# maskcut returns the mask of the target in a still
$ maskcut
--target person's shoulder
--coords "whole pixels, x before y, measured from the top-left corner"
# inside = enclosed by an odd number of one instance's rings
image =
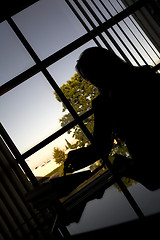
[[[102,109],[105,113],[104,109],[108,109],[111,108],[112,104],[112,102],[109,98],[105,96],[100,94],[100,95],[97,96],[92,102],[92,108],[97,111],[100,112],[102,112]]]
[[[160,74],[154,71],[154,67],[153,67],[149,65],[143,65],[145,66],[138,67],[137,70],[138,70],[137,73],[138,74],[141,76],[143,76],[143,79],[148,80],[146,79],[150,80],[155,79],[153,80],[157,80],[159,79],[160,81]]]
[[[96,98],[92,100],[92,106],[95,106],[100,105],[108,100],[109,99],[105,99],[107,98],[103,95],[101,94],[99,94]]]
[[[137,67],[136,66],[135,71],[132,77],[133,77],[133,82],[135,87],[137,87],[137,91],[135,88],[135,92],[136,90],[138,94],[138,90],[142,95],[142,92],[146,92],[147,93],[153,91],[157,92],[156,88],[160,89],[159,88],[160,74],[159,74],[155,72],[153,67],[148,65],[144,65],[146,66]]]

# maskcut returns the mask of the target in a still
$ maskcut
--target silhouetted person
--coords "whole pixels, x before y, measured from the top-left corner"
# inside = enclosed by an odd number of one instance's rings
[[[95,120],[94,133],[94,141],[90,146],[75,150],[69,152],[68,157],[65,163],[65,172],[70,171],[70,164],[76,170],[91,164],[104,156],[108,156],[112,148],[113,144],[114,136],[118,136],[121,140],[126,142],[130,154],[132,159],[118,157],[115,161],[112,168],[119,172],[124,168],[123,175],[138,181],[148,188],[154,190],[160,187],[160,161],[159,152],[160,136],[159,97],[159,88],[160,78],[159,74],[154,73],[153,69],[149,66],[135,67],[126,63],[113,53],[103,48],[94,47],[85,50],[80,56],[76,66],[77,72],[85,79],[89,81],[97,87],[100,94],[92,103],[94,111]]]

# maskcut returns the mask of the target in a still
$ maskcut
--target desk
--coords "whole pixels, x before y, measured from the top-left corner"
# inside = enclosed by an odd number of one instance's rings
[[[87,202],[95,198],[101,198],[106,188],[110,187],[114,183],[114,179],[110,172],[103,169],[101,169],[94,174],[86,180],[85,180],[67,195],[62,197],[59,200],[58,195],[62,193],[54,192],[54,183],[53,185],[54,180],[40,185],[40,186],[28,193],[26,197],[26,200],[32,203],[34,207],[41,211],[41,210],[46,208],[50,210],[50,208],[52,213],[55,217],[55,220],[53,221],[52,228],[52,233],[56,229],[61,229],[65,230],[65,226],[75,221],[78,222],[82,214],[85,206]],[[63,177],[61,182],[63,185],[63,180],[67,181],[67,177]],[[73,174],[70,178],[76,178],[77,176]],[[83,177],[86,173],[82,173]],[[81,176],[80,172],[78,176]],[[55,181],[56,184],[56,178]]]

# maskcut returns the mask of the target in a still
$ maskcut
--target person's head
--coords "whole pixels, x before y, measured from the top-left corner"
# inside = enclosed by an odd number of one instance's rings
[[[108,87],[112,84],[111,81],[116,81],[118,76],[118,73],[122,72],[124,68],[127,64],[115,54],[106,49],[98,47],[93,47],[86,49],[80,56],[78,62],[77,60],[76,70],[84,79],[88,80],[97,87],[99,88],[103,88],[104,86],[108,85]]]

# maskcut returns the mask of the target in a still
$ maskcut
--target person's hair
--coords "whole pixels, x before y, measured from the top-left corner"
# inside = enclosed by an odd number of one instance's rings
[[[88,80],[93,81],[96,77],[99,78],[101,73],[105,71],[108,74],[112,74],[112,72],[117,71],[123,71],[121,70],[130,66],[126,63],[114,53],[104,48],[96,47],[92,47],[87,49],[80,55],[78,62],[77,60],[76,70],[82,77]]]

